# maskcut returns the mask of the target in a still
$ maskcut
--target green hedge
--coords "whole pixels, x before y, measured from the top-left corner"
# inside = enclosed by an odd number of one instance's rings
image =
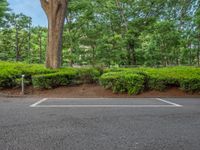
[[[113,73],[130,74],[142,74],[145,78],[144,77],[145,80],[144,85],[145,89],[153,90],[157,90],[162,91],[173,86],[178,87],[182,90],[189,92],[199,92],[200,90],[200,68],[194,67],[167,67],[165,68],[114,68],[105,70],[105,73],[110,73],[115,72]]]
[[[16,86],[20,86],[21,76],[23,73],[25,76],[25,83],[30,85],[33,84],[35,88],[36,87],[43,88],[51,88],[59,86],[71,84],[71,83],[73,79],[73,84],[90,83],[97,82],[99,77],[101,74],[100,73],[97,69],[93,68],[63,68],[54,70],[50,69],[46,69],[43,65],[32,64],[32,65],[28,64],[13,62],[1,62],[0,60],[0,88],[11,88]]]
[[[176,74],[172,74],[173,71],[171,70],[172,71],[171,73],[169,68],[169,70],[157,69],[147,69],[143,72],[147,75],[148,80],[147,78],[147,85],[146,83],[147,87],[145,88],[152,90],[157,90],[162,91],[168,88],[168,87],[175,86],[179,87],[180,83],[179,82],[179,78]]]
[[[137,74],[131,73],[133,74],[121,72],[109,72],[111,73],[106,73],[101,76],[100,79],[100,84],[104,86],[105,88],[112,89],[114,93],[115,92],[121,92],[119,93],[125,92],[129,92],[127,93],[131,95],[134,94],[138,94],[144,90],[145,80],[143,75]]]
[[[180,87],[180,89],[181,89],[188,92],[196,92],[200,91],[200,70],[199,68],[191,67],[167,67],[169,68],[152,69],[148,69],[147,68],[146,73],[149,77],[148,81],[148,85],[149,89],[161,90],[161,91],[172,86]]]
[[[92,83],[97,81],[100,75],[99,71],[97,69],[91,68],[61,68],[63,69],[58,69],[56,73],[37,75],[33,76],[32,79],[33,86],[36,88],[44,88],[49,89],[47,88],[52,88],[60,86],[65,86],[71,84],[77,84],[88,83]]]
[[[54,88],[60,86],[65,86],[73,83],[73,81],[77,76],[77,72],[75,71],[70,71],[66,72],[59,72],[50,74],[36,75],[32,77],[32,82],[34,87],[37,88],[46,88],[44,89]]]
[[[41,74],[41,73],[45,74],[46,73],[50,73],[55,72],[55,71],[48,69],[44,68],[44,66],[40,65],[32,65],[20,63],[14,62],[16,63],[8,62],[1,62],[0,60],[0,88],[9,88],[17,86],[20,84],[19,80],[21,79],[21,75],[24,74],[25,76],[26,83],[32,84],[31,83],[31,76],[37,74]]]
[[[181,80],[180,81],[180,88],[185,91],[188,92],[199,92],[200,90],[200,77],[195,77],[197,78],[193,77],[187,77],[189,78],[184,78]]]
[[[34,87],[43,88],[51,88],[59,86],[73,84],[92,83],[96,83],[100,78],[100,83],[107,88],[111,88],[115,92],[127,92],[130,94],[136,94],[141,92],[144,90],[158,90],[162,91],[172,86],[178,87],[182,90],[189,92],[200,92],[200,68],[196,67],[177,67],[155,68],[113,68],[104,70],[104,73],[101,77],[102,71],[98,69],[92,68],[65,68],[54,70],[50,69],[46,69],[43,65],[33,65],[21,63],[13,62],[4,62],[0,61],[0,88],[9,88],[21,85],[20,84],[21,75],[24,74],[25,76],[25,83],[31,85],[33,83]]]
[[[97,82],[99,78],[101,75],[100,71],[94,68],[82,68],[77,70],[78,72],[78,82],[81,83],[93,83]]]

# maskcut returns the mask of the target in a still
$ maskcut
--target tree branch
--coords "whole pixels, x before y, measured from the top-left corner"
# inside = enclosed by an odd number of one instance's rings
[[[48,16],[49,6],[49,1],[47,0],[40,0],[42,7],[44,10],[47,16]]]

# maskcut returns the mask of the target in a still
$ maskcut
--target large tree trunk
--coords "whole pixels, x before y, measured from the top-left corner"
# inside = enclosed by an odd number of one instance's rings
[[[61,60],[62,42],[62,36],[64,24],[66,10],[67,8],[67,0],[40,0],[43,8],[47,16],[48,20],[48,42],[47,46],[46,63],[46,67],[49,68],[59,68],[61,65]]]

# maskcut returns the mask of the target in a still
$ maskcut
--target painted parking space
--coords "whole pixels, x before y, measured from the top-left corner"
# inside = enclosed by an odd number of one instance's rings
[[[30,107],[40,107],[53,108],[70,107],[74,108],[79,107],[93,108],[97,107],[103,107],[107,108],[112,107],[130,108],[139,107],[183,107],[182,105],[175,103],[174,102],[159,98],[45,98],[40,100],[35,103],[30,105]]]

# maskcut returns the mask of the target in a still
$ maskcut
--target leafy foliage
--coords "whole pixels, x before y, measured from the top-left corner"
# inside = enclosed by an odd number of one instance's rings
[[[144,81],[144,76],[138,74],[130,73],[127,74],[126,72],[108,72],[110,73],[103,74],[100,79],[100,84],[109,89],[112,89],[114,93],[115,92],[129,92],[127,93],[131,95],[134,94],[138,94],[144,90],[144,85],[145,79]]]
[[[0,76],[0,87],[3,88],[9,88],[17,86],[20,84],[20,80],[22,75],[25,75],[26,83],[29,84],[33,84],[35,88],[36,87],[41,88],[52,88],[65,85],[72,84],[92,83],[97,81],[101,73],[97,70],[99,69],[91,68],[63,68],[55,70],[47,69],[42,65],[33,64],[31,65],[23,63],[2,62],[0,62],[0,71],[1,69]]]
[[[65,66],[85,65],[94,66],[104,66],[108,67],[113,66],[147,66],[151,67],[160,66],[188,65],[192,66],[196,65],[200,66],[200,23],[199,19],[200,11],[200,0],[178,0],[174,1],[158,0],[134,0],[130,1],[126,0],[109,0],[105,1],[93,0],[74,0],[69,2],[69,8],[66,17],[66,22],[63,34],[63,42],[62,65]],[[0,1],[0,19],[5,23],[0,25],[0,60],[7,61],[22,61],[28,63],[39,63],[43,64],[45,61],[47,34],[47,27],[33,27],[31,18],[22,14],[16,14],[8,10],[7,4],[6,0]]]
[[[44,89],[54,88],[60,86],[65,86],[71,84],[76,77],[77,75],[78,74],[74,71],[69,71],[65,72],[59,72],[50,74],[36,75],[32,77],[32,82],[34,87],[37,88],[46,88]]]
[[[192,67],[168,67],[166,68],[123,68],[117,69],[119,68],[104,70],[109,74],[113,74],[113,75],[114,79],[116,77],[114,75],[119,74],[129,75],[136,74],[142,75],[144,77],[144,81],[143,83],[144,89],[149,90],[157,90],[162,91],[168,88],[173,87],[179,87],[183,90],[189,92],[199,92],[200,90],[200,68]],[[108,86],[109,88],[113,86],[113,85],[108,82],[110,84],[106,84],[106,88]]]
[[[21,79],[21,75],[25,75],[25,79],[29,82],[27,83],[31,83],[31,76],[34,75],[38,74],[51,73],[55,72],[54,70],[50,70],[45,68],[41,65],[30,65],[22,63],[16,63],[4,62],[0,62],[0,87],[3,88],[13,87],[18,85],[18,80]]]
[[[47,69],[42,65],[32,65],[21,63],[4,62],[0,62],[0,88],[11,88],[19,85],[20,83],[21,75],[24,74],[25,76],[26,84],[33,85],[38,88],[52,88],[71,84],[94,83],[98,81],[106,88],[111,89],[115,92],[126,92],[130,94],[137,94],[142,92],[145,90],[157,90],[162,91],[173,86],[179,87],[183,90],[189,92],[200,92],[200,68],[194,67],[177,67],[155,68],[115,68],[105,69],[103,75],[98,69],[92,68],[63,68],[55,70]]]

